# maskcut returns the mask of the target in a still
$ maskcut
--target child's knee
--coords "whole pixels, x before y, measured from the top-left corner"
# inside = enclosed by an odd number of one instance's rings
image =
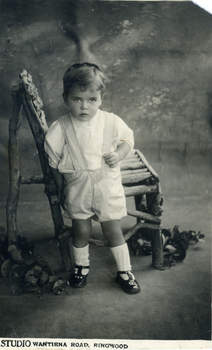
[[[73,220],[73,226],[74,236],[78,237],[79,238],[86,238],[90,236],[92,228],[91,224],[91,220],[89,219],[85,220]]]
[[[103,232],[105,236],[109,242],[109,245],[113,247],[116,246],[122,245],[125,241],[123,235],[121,227],[120,222],[119,220],[111,220],[113,221],[102,222],[101,224]]]
[[[122,228],[121,230],[120,220],[113,220],[109,221],[101,222],[102,229],[104,234],[112,234],[110,233],[118,234],[122,234]]]

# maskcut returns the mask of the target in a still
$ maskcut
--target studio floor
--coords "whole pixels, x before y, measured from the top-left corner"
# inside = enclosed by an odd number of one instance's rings
[[[67,286],[65,291],[58,295],[29,293],[18,295],[14,295],[8,279],[0,277],[0,300],[1,304],[0,313],[0,337],[7,338],[118,339],[149,340],[211,340],[211,200],[210,196],[211,184],[211,169],[208,156],[201,155],[184,158],[178,154],[162,155],[159,160],[153,157],[154,168],[160,175],[164,198],[164,211],[162,224],[164,228],[171,228],[175,225],[179,226],[180,230],[190,230],[201,231],[205,236],[204,241],[190,244],[185,260],[164,271],[160,271],[151,267],[152,257],[141,255],[136,256],[131,253],[131,260],[134,272],[141,287],[141,292],[136,295],[125,294],[115,280],[116,274],[116,268],[109,248],[90,245],[90,252],[91,268],[86,287],[78,290]],[[20,197],[18,213],[18,222],[19,234],[33,240],[37,250],[49,263],[55,272],[64,276],[57,243],[54,237],[54,232],[47,200],[42,192],[41,185],[29,191],[29,187],[22,187]],[[127,217],[122,220],[122,225],[124,232],[134,224],[134,219]],[[102,234],[100,230],[99,224],[95,223],[93,229],[93,237],[101,239]],[[0,223],[5,226],[5,202],[1,202],[1,210]],[[133,208],[133,201],[127,200],[127,205]]]

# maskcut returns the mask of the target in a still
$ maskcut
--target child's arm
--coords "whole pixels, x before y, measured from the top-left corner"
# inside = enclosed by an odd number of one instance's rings
[[[124,159],[129,152],[131,147],[130,146],[128,143],[124,142],[122,142],[117,148],[115,152],[113,152],[107,153],[103,155],[106,163],[109,167],[113,168],[114,167],[123,159]]]
[[[61,207],[62,205],[63,209],[65,209],[64,206],[64,199],[65,199],[63,191],[64,189],[64,180],[63,176],[59,171],[58,169],[50,167],[56,183],[58,192],[58,198],[60,201]]]

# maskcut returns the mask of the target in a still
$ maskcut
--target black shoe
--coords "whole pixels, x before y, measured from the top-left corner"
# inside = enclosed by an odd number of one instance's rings
[[[74,273],[71,278],[70,283],[71,286],[75,288],[81,288],[85,286],[86,285],[86,281],[88,274],[84,275],[82,274],[82,270],[85,269],[89,269],[89,266],[81,266],[75,265],[75,269]]]
[[[135,294],[140,292],[140,287],[133,274],[132,271],[118,271],[117,276],[117,280],[124,292],[128,293],[129,294]],[[129,278],[128,280],[124,280],[120,275],[122,274],[127,274]]]

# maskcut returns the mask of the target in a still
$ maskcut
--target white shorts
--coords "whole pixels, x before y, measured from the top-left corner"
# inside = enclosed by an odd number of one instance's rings
[[[65,216],[67,216],[71,219],[85,219],[91,218],[99,222],[118,220],[127,215],[126,204],[126,200],[123,187],[121,181],[120,171],[111,167],[109,170],[100,169],[96,171],[76,171],[70,174],[63,174],[65,178],[65,186],[64,190],[65,200],[64,204],[66,209]]]

